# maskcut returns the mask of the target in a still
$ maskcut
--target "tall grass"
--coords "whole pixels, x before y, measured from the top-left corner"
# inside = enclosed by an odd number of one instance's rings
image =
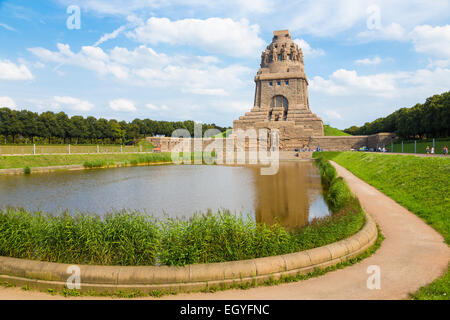
[[[163,222],[162,227],[161,247],[159,256],[161,263],[169,265],[180,265],[196,263],[203,263],[239,260],[275,255],[295,251],[295,236],[279,225],[268,226],[264,224],[258,224],[250,217],[234,216],[225,211],[215,214],[197,215],[188,220],[169,219]]]
[[[250,217],[233,215],[226,211],[214,213],[198,214],[189,219],[165,219],[158,221],[152,217],[138,212],[118,212],[107,215],[103,218],[93,215],[79,213],[73,216],[66,213],[58,216],[40,212],[30,212],[20,209],[9,208],[0,212],[0,255],[21,258],[55,262],[83,264],[118,265],[179,265],[230,261],[284,254],[309,249],[337,241],[356,233],[364,224],[364,217],[356,206],[351,210],[342,210],[329,217],[315,220],[312,224],[296,231],[290,231],[277,224],[271,226],[257,223]]]
[[[327,201],[328,205],[333,212],[336,212],[340,210],[350,204],[355,204],[360,202],[356,198],[351,192],[344,180],[340,177],[337,177],[337,172],[335,168],[331,165],[327,159],[319,157],[317,162],[321,176],[323,191],[324,189],[325,200]]]
[[[120,212],[108,215],[103,220],[94,215],[80,214],[73,216],[66,213],[59,216],[55,216],[40,212],[31,213],[24,210],[10,208],[0,214],[0,255],[45,261],[68,263],[109,265],[140,265],[144,264],[151,265],[156,262],[156,246],[159,235],[159,230],[155,221],[151,217],[135,213]]]

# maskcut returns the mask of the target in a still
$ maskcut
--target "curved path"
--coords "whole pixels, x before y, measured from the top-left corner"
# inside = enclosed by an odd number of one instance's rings
[[[381,246],[375,254],[359,263],[346,268],[328,273],[320,277],[298,282],[266,287],[259,287],[246,290],[229,290],[213,293],[194,293],[163,297],[162,299],[279,299],[285,300],[292,299],[407,299],[409,293],[415,292],[422,286],[431,282],[446,272],[450,256],[450,250],[442,236],[415,215],[382,193],[358,178],[341,166],[334,163],[339,175],[346,180],[351,190],[356,194],[365,210],[374,217],[386,238]],[[0,299],[61,299],[61,296],[51,296],[45,293],[25,291],[19,288],[0,288]],[[379,266],[381,273],[381,289],[367,289],[367,280],[370,275],[367,271],[368,267],[373,265]]]

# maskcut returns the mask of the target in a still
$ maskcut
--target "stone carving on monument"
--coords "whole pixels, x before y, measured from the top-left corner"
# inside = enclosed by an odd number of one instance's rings
[[[310,111],[307,88],[308,82],[304,68],[302,50],[294,43],[288,30],[281,30],[273,32],[273,39],[261,56],[261,66],[255,77],[255,90],[254,105],[252,109],[233,123],[233,130],[243,129],[244,130],[252,128],[256,130],[263,129],[278,129],[280,134],[280,149],[291,150],[296,147],[302,147],[307,144],[312,136],[319,137],[324,135],[322,119]]]

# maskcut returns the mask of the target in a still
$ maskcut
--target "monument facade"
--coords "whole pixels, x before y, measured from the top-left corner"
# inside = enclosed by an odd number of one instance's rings
[[[307,145],[311,136],[324,136],[322,119],[310,111],[308,95],[308,80],[305,73],[302,49],[293,41],[288,30],[274,31],[272,41],[261,55],[261,66],[255,77],[255,91],[254,104],[252,109],[233,123],[233,130],[254,128],[255,130],[264,129],[270,130],[278,128],[280,137],[280,149],[290,149]]]

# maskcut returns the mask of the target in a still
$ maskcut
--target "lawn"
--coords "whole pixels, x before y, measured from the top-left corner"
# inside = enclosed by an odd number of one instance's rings
[[[444,236],[446,243],[450,245],[450,185],[448,180],[450,176],[450,158],[427,158],[412,156],[364,153],[356,152],[323,152],[314,154],[315,157],[321,156],[332,160],[341,165],[363,180],[372,185],[421,218]],[[448,299],[450,294],[450,281],[449,271],[445,276],[437,280],[417,293],[412,297],[419,299]]]
[[[107,164],[122,163],[131,163],[154,162],[171,162],[171,157],[170,153],[146,153],[122,154],[119,153],[115,154],[99,154],[69,155],[46,155],[10,156],[0,156],[0,169],[35,167],[43,167],[65,165],[82,165],[86,163],[103,163]],[[151,157],[150,161],[147,160]]]
[[[403,141],[403,153],[420,153],[425,154],[427,145],[431,150],[433,144],[433,140],[417,140],[415,144],[414,141]],[[435,154],[442,154],[444,146],[450,147],[450,138],[445,138],[441,139],[435,139]],[[402,145],[401,141],[398,141],[393,144],[389,144],[386,146],[389,151],[393,152],[398,153],[402,153]],[[392,151],[390,149],[394,148]]]
[[[336,128],[334,128],[328,125],[324,125],[324,135],[327,136],[350,136],[350,134],[344,132]]]

